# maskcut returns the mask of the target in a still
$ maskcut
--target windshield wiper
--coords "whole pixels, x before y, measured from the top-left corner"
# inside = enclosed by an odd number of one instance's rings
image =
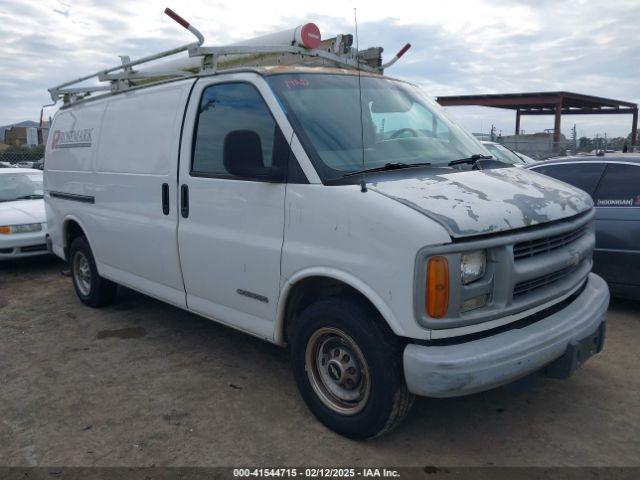
[[[364,173],[376,172],[394,170],[424,166],[428,166],[432,164],[430,162],[412,163],[409,164],[400,162],[391,162],[386,164],[382,166],[366,169],[359,171],[347,173],[340,178],[351,176],[360,175]]]
[[[40,199],[44,198],[44,196],[39,194],[30,194],[32,195],[27,195],[18,197],[13,200],[33,199]]]
[[[448,165],[451,166],[462,164],[475,164],[479,160],[487,159],[488,160],[493,159],[493,156],[489,155],[489,156],[481,154],[474,154],[469,157],[455,160],[449,162]]]

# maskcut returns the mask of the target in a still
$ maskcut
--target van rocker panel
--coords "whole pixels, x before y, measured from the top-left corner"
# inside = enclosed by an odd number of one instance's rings
[[[509,383],[541,369],[564,355],[569,345],[588,337],[601,328],[609,301],[609,292],[606,282],[594,274],[589,274],[584,290],[570,305],[546,318],[520,329],[515,328],[495,335],[459,344],[440,346],[430,346],[410,344],[405,348],[403,356],[405,378],[409,389],[414,394],[431,397],[456,397],[483,391]]]

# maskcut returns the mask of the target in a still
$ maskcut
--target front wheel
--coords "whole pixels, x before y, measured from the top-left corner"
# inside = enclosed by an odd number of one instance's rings
[[[305,309],[297,320],[291,336],[292,363],[295,379],[302,396],[309,408],[322,423],[336,432],[353,439],[368,439],[382,434],[398,425],[410,410],[414,396],[407,391],[402,368],[402,343],[389,329],[382,326],[376,312],[366,304],[357,300],[334,298],[316,302]]]

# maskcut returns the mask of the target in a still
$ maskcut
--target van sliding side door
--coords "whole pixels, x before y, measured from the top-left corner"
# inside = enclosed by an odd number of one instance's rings
[[[95,160],[95,203],[91,205],[91,245],[101,274],[110,279],[183,308],[187,306],[176,239],[179,214],[178,208],[177,171],[181,126],[186,102],[194,79],[134,90],[109,98],[100,125],[93,133],[98,142]],[[71,111],[70,121],[75,121],[77,114]]]
[[[285,183],[258,174],[262,164],[266,173],[278,160],[278,138],[283,138],[265,100],[276,103],[264,82],[254,74],[233,74],[218,78],[198,80],[193,90],[184,123],[179,177],[180,211],[178,234],[179,253],[189,309],[195,312],[265,338],[272,339],[279,294],[281,249],[283,240]]]

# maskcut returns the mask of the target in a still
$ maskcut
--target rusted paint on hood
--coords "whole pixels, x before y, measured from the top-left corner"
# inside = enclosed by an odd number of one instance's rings
[[[567,184],[537,173],[517,168],[504,168],[489,170],[476,170],[433,175],[407,179],[392,180],[370,184],[371,189],[408,206],[439,222],[453,238],[458,238],[516,229],[574,216],[593,207],[592,200],[586,193]]]

